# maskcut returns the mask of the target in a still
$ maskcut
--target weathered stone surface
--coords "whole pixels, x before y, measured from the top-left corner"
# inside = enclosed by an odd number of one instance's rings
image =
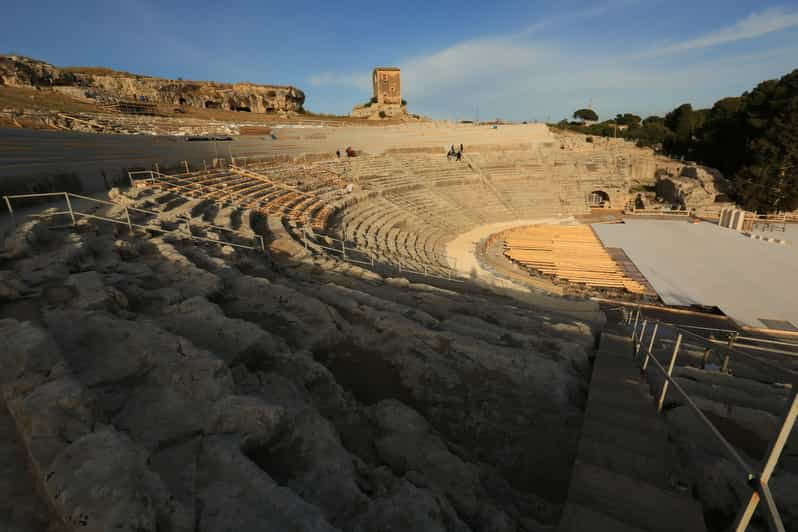
[[[18,429],[27,449],[35,471],[41,475],[66,446],[93,430],[94,422],[92,407],[92,399],[75,379],[65,376],[42,384],[23,396],[8,398],[7,402],[9,410],[15,419]]]
[[[715,203],[717,197],[721,194],[728,192],[729,184],[718,171],[711,168],[699,166],[684,166],[678,174],[670,174],[660,175],[657,180],[656,187],[657,195],[667,202],[691,208],[699,208],[709,206]]]
[[[71,273],[94,269],[94,260],[91,252],[80,234],[70,233],[65,236],[66,245],[40,253],[15,263],[15,270],[26,284],[33,286],[64,280]]]
[[[333,343],[341,338],[341,330],[348,326],[334,309],[289,287],[260,278],[240,276],[232,281],[221,305],[227,314],[255,323],[267,331],[280,334],[288,341],[289,345],[306,348]]]
[[[376,404],[371,407],[371,415],[378,429],[386,433],[423,433],[428,432],[430,428],[427,420],[416,411],[404,404],[394,399],[387,399]]]
[[[279,440],[269,447],[253,453],[253,459],[278,482],[289,487],[305,500],[319,507],[329,522],[336,525],[347,521],[367,505],[367,499],[361,492],[357,485],[353,459],[342,445],[334,427],[317,413],[311,410],[304,410],[294,416],[290,427]]]
[[[373,500],[367,511],[357,518],[350,529],[356,532],[391,532],[397,530],[403,530],[425,532],[464,532],[470,530],[458,517],[445,498],[436,495],[429,490],[415,486],[406,480],[397,480],[390,492]]]
[[[224,532],[232,530],[243,530],[276,532],[293,529],[298,532],[331,532],[336,529],[328,523],[317,507],[305,501],[291,490],[281,486],[240,452],[237,440],[228,436],[213,436],[204,438],[200,455],[197,474],[198,490],[197,495],[200,511],[197,528],[198,532]]]
[[[328,261],[294,269],[243,251],[227,257],[217,248],[176,240],[120,236],[98,225],[98,232],[58,233],[38,251],[60,259],[52,277],[40,281],[43,294],[38,317],[48,331],[30,330],[13,321],[0,327],[18,328],[15,356],[0,361],[12,382],[2,387],[14,402],[17,424],[32,437],[21,438],[42,460],[34,478],[46,484],[50,463],[58,464],[57,482],[73,480],[80,489],[89,481],[111,486],[111,493],[68,493],[59,504],[59,515],[102,527],[114,522],[158,530],[497,530],[537,529],[537,522],[555,523],[558,502],[542,500],[535,491],[552,490],[552,470],[565,477],[579,421],[587,354],[593,332],[584,324],[506,300],[416,283],[387,284],[380,275]],[[199,204],[165,201],[162,208],[208,217],[220,214]],[[129,305],[123,310],[102,294],[110,286],[128,295]],[[8,263],[8,269],[20,273],[29,257]],[[77,242],[83,255],[67,261]],[[121,449],[118,457],[108,456],[110,447]],[[90,444],[99,451],[91,457],[85,450]],[[143,510],[136,501],[149,501]]]
[[[101,277],[96,271],[89,271],[70,275],[64,285],[74,287],[76,291],[76,297],[70,302],[70,306],[83,310],[95,310],[124,308],[128,306],[128,302],[126,296],[118,290],[109,286],[105,286]]]
[[[386,400],[369,407],[369,415],[377,430],[375,448],[380,459],[389,466],[396,476],[405,478],[422,491],[418,494],[426,504],[432,504],[427,499],[427,490],[440,505],[430,516],[437,515],[435,527],[445,524],[447,530],[457,530],[464,525],[458,520],[463,519],[473,530],[516,530],[518,516],[516,509],[509,513],[499,506],[512,497],[512,489],[502,483],[493,472],[482,464],[469,463],[457,456],[441,438],[433,433],[427,422],[418,412],[395,400]],[[508,498],[497,503],[496,493],[490,494],[486,491],[486,486],[491,486]],[[451,518],[449,505],[456,511],[457,520]],[[377,508],[382,508],[385,500],[377,504]],[[394,485],[387,491],[392,491],[398,486]]]
[[[63,359],[59,349],[50,336],[40,328],[35,326],[29,322],[22,322],[12,319],[1,319],[0,324],[0,335],[3,339],[3,350],[0,359],[0,383],[5,398],[11,399],[27,393],[45,380],[49,375],[58,375],[63,368]]]
[[[106,532],[110,530],[136,531],[181,530],[174,526],[175,502],[171,501],[168,491],[159,478],[146,467],[147,454],[127,437],[109,428],[85,435],[66,447],[49,468],[46,479],[47,492],[62,520],[74,529],[90,532]]]
[[[60,329],[55,335],[72,369],[83,384],[95,390],[103,399],[98,405],[114,424],[148,447],[154,447],[161,443],[201,432],[216,401],[230,394],[233,389],[232,376],[223,361],[182,338],[167,332],[148,322],[131,322],[100,313],[83,313],[72,311],[53,311],[45,316],[49,325],[70,322],[70,327]]]
[[[268,404],[258,398],[249,396],[228,396],[215,404],[211,412],[204,429],[206,434],[238,434],[241,439],[241,447],[243,451],[253,450],[267,446],[276,438],[286,423],[286,411],[283,407]]]
[[[378,104],[401,104],[402,100],[401,95],[401,90],[400,69],[393,67],[378,67],[373,70],[372,76],[373,92]]]
[[[5,401],[0,398],[0,530],[7,532],[35,532],[47,530],[49,532],[62,532],[60,527],[48,527],[49,513],[44,501],[38,496],[32,475],[29,471],[24,447],[16,436],[16,429],[13,418],[6,409]]]
[[[100,531],[113,530],[189,530],[193,527],[176,527],[172,521],[175,508],[159,479],[146,468],[147,454],[127,437],[109,428],[99,428],[95,421],[93,397],[78,380],[72,377],[60,361],[60,354],[50,338],[38,328],[11,320],[2,320],[1,326],[11,349],[0,358],[3,362],[3,390],[9,412],[15,421],[15,426],[30,463],[32,473],[44,491],[59,520],[70,530],[76,529]]]
[[[367,103],[353,108],[351,116],[356,117],[374,119],[408,116],[402,99],[401,90],[400,69],[391,67],[377,67],[372,72],[373,98]]]
[[[173,442],[156,450],[148,457],[148,467],[159,476],[177,502],[172,518],[176,530],[195,530],[196,516],[198,511],[196,495],[197,489],[197,465],[202,442],[202,436],[198,435],[187,439]]]
[[[77,95],[92,94],[94,98],[109,100],[137,101],[142,99],[151,103],[160,103],[177,106],[185,105],[193,107],[248,111],[259,113],[279,111],[301,111],[305,96],[303,92],[295,87],[238,83],[233,84],[197,81],[170,80],[107,70],[83,69],[63,70],[38,60],[14,55],[0,57],[0,84],[12,86],[41,87],[75,87]]]
[[[228,318],[220,308],[199,295],[165,309],[161,323],[169,330],[191,340],[194,344],[210,350],[223,358],[228,364],[261,358],[263,354],[289,351],[285,342],[248,321]]]
[[[2,253],[0,257],[13,260],[29,256],[35,252],[36,248],[42,240],[47,238],[46,229],[40,220],[31,220],[23,223],[16,227],[10,235],[6,237],[3,244]]]

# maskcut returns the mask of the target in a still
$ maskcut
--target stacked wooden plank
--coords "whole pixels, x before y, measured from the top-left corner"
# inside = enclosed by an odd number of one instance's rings
[[[623,290],[635,294],[650,294],[650,289],[639,281],[628,277],[621,267],[615,262],[595,234],[589,225],[563,226],[541,225],[527,227],[505,233],[505,254],[509,259],[543,275],[552,277],[558,280],[579,284],[594,288]]]

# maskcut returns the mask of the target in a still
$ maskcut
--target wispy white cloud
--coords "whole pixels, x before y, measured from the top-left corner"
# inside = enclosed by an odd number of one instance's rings
[[[587,18],[600,16],[612,10],[637,4],[642,0],[607,0],[589,7],[567,11],[544,18],[519,30],[500,36],[487,36],[462,42],[423,57],[406,59],[400,63],[403,71],[403,86],[410,87],[414,72],[418,72],[418,78],[424,81],[424,86],[428,89],[435,86],[435,81],[447,76],[454,81],[463,76],[469,77],[469,65],[484,58],[490,59],[494,73],[512,64],[507,63],[508,56],[497,54],[511,51],[505,49],[506,43],[526,37],[540,30]],[[323,72],[309,77],[308,81],[313,87],[330,86],[347,87],[363,90],[369,89],[371,85],[370,74],[366,72],[344,73]],[[438,67],[444,67],[442,72]],[[483,75],[491,72],[482,72]]]
[[[602,3],[584,8],[572,10],[548,17],[538,21],[516,32],[516,36],[528,35],[550,27],[553,27],[565,23],[580,20],[586,18],[598,17],[608,12],[613,10],[638,4],[641,0],[609,0]]]
[[[711,47],[759,37],[787,29],[798,27],[798,9],[789,10],[782,7],[773,7],[750,15],[738,21],[732,25],[682,42],[657,47],[632,56],[639,58],[649,58],[676,54],[698,49]]]
[[[556,49],[549,49],[545,46],[520,42],[512,39],[479,39],[460,43],[432,54],[410,59],[399,64],[402,71],[404,92],[410,97],[435,94],[441,92],[447,93],[467,91],[479,86],[496,87],[516,78],[519,71],[534,69],[541,72],[543,67],[551,64],[553,59],[558,53]]]
[[[401,61],[403,93],[413,111],[440,117],[472,117],[478,106],[483,117],[528,118],[563,117],[592,99],[603,117],[624,111],[644,113],[672,108],[676,105],[690,100],[699,105],[708,105],[720,97],[738,94],[760,80],[783,74],[796,66],[793,58],[798,57],[798,42],[783,48],[757,49],[713,60],[694,59],[669,65],[653,65],[646,61],[635,61],[633,56],[581,49],[576,52],[556,41],[529,37],[524,31],[501,37],[484,37],[463,41],[443,49]],[[746,17],[730,26],[681,43],[663,45],[639,58],[728,43],[798,26],[798,13],[781,9],[769,9]],[[370,74],[322,74],[311,79],[314,86],[335,85],[354,87],[364,91],[370,90]],[[592,11],[602,13],[610,9],[603,4]]]

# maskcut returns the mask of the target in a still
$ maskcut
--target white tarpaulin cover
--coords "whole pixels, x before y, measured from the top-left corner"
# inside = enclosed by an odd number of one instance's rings
[[[755,240],[733,230],[721,228],[711,223],[692,224],[686,221],[652,220],[626,220],[625,224],[593,224],[595,231],[606,247],[618,247],[622,248],[666,304],[687,306],[692,304],[716,306],[738,323],[759,327],[766,326],[759,319],[787,320],[798,327],[798,227],[789,225],[786,232],[776,231],[765,235],[790,241],[784,245]]]

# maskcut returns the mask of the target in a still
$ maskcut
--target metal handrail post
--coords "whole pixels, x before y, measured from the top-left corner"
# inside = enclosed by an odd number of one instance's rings
[[[648,319],[644,319],[642,325],[640,333],[638,338],[636,344],[634,344],[634,354],[633,359],[636,359],[638,355],[644,339],[648,323]]]
[[[10,200],[8,196],[4,196],[4,199],[10,215],[12,223],[13,226],[16,227],[16,219]]]
[[[342,256],[343,260],[346,260],[346,252],[345,243],[342,239],[341,243],[342,247]]]
[[[129,229],[129,234],[132,235],[134,234],[133,228],[130,217],[129,213],[128,208],[129,207],[125,206],[124,211],[126,219]]]
[[[634,324],[633,326],[632,339],[634,342],[635,338],[635,333],[639,319],[640,315],[640,309],[638,306],[637,312],[635,314]]]
[[[729,336],[728,344],[728,348],[725,354],[723,364],[721,369],[722,373],[728,373],[728,367],[730,359],[731,351],[733,349],[734,343],[736,339],[737,333],[732,331]]]
[[[769,480],[784,448],[798,416],[798,392],[794,392],[780,421],[779,430],[771,442],[759,476],[757,489],[753,490],[747,503],[737,516],[733,529],[736,532],[744,532],[747,528],[761,499],[765,500],[765,513],[771,530],[785,531],[785,529],[771,496],[768,486]]]
[[[702,358],[702,362],[701,369],[705,369],[709,362],[711,357],[712,349],[711,347],[706,347]]]
[[[72,225],[75,226],[76,224],[76,220],[69,197],[69,193],[65,191],[64,195],[70,216],[72,221]]]
[[[682,339],[682,334],[680,333],[677,337],[667,371],[667,377],[670,378],[674,367]],[[665,378],[660,396],[658,403],[658,412],[662,412],[668,388],[669,380]]]
[[[659,325],[659,321],[655,322],[651,337],[646,355],[642,366],[642,370],[646,371],[649,361],[650,357],[652,356],[652,352]]]

